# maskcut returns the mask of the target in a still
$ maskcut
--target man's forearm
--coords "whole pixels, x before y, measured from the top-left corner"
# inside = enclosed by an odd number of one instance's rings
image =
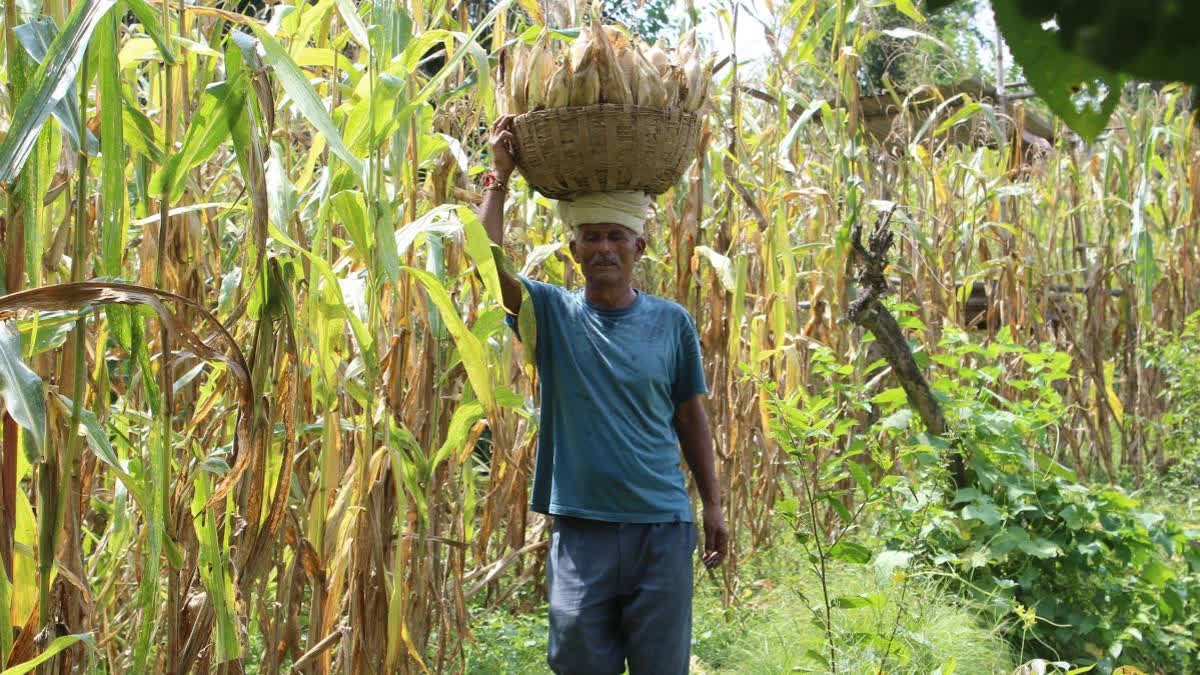
[[[483,199],[479,211],[479,218],[492,243],[498,246],[503,246],[504,224],[504,206],[506,190],[502,189],[485,189]],[[506,186],[509,179],[508,175],[497,174],[497,178]]]
[[[676,421],[676,429],[685,461],[693,475],[704,508],[720,506],[719,487],[717,479],[711,436],[707,416],[698,396],[694,401],[685,403],[677,414]]]

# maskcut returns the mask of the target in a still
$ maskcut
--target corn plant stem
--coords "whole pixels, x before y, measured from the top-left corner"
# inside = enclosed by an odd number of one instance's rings
[[[161,520],[160,534],[165,544],[172,531],[169,480],[171,437],[171,421],[173,414],[173,394],[170,362],[172,358],[169,332],[165,323],[160,321],[161,358],[159,375],[162,404],[160,408],[160,445],[151,450],[159,455],[151,464],[158,496],[155,500],[160,511],[154,516]],[[178,582],[174,570],[167,569],[168,585],[166,671],[175,673],[175,655],[179,652],[178,609]],[[174,64],[163,63],[161,123],[164,135],[164,153],[171,153],[174,148]],[[170,186],[164,185],[159,204],[160,214],[157,235],[157,254],[155,265],[154,286],[162,289],[167,251],[167,234],[170,206]],[[165,31],[170,27],[169,0],[161,0],[161,23]]]
[[[0,466],[0,556],[6,577],[11,582],[13,575],[13,551],[16,505],[16,480],[19,433],[15,420],[5,410],[0,416],[2,423],[3,457]],[[18,189],[7,194],[8,221],[0,226],[0,238],[4,241],[7,260],[4,261],[4,293],[11,293],[22,289],[24,250],[24,210],[19,207],[23,198]],[[10,101],[18,101],[21,93],[21,56],[13,30],[17,23],[16,2],[4,2],[4,34],[9,96]],[[8,654],[1,648],[0,662],[7,663]],[[20,185],[24,180],[19,176],[13,184]],[[0,643],[6,646],[12,644],[8,638]]]
[[[51,566],[57,543],[57,537],[63,525],[68,505],[78,503],[73,497],[75,491],[76,469],[82,439],[78,431],[81,421],[86,382],[85,361],[86,316],[82,316],[76,321],[71,342],[73,347],[71,375],[72,381],[72,402],[70,422],[66,442],[66,453],[61,464],[61,490],[57,498],[55,517],[54,546],[51,552]],[[82,282],[85,272],[86,241],[87,231],[87,196],[88,158],[86,149],[81,142],[77,158],[77,182],[74,230],[75,238],[71,269],[71,282]],[[79,77],[80,113],[79,138],[86,138],[89,64],[86,58],[81,65]],[[60,656],[50,661],[49,673],[64,656]],[[49,617],[43,614],[42,619],[43,626],[47,623]],[[80,626],[68,626],[73,630],[80,630]],[[43,612],[48,611],[48,607],[42,607]]]

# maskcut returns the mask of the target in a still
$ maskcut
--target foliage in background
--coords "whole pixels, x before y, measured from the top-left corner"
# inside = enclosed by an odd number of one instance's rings
[[[1163,412],[1155,419],[1137,421],[1151,430],[1149,442],[1162,446],[1164,455],[1170,459],[1169,472],[1183,490],[1193,489],[1200,484],[1200,312],[1187,318],[1180,332],[1174,333],[1164,331],[1156,332],[1145,344],[1142,355],[1147,365],[1158,373],[1162,381],[1157,393]]]
[[[1021,656],[1045,655],[1077,664],[1097,664],[1097,672],[1110,673],[1117,665],[1130,664],[1152,672],[1189,672],[1196,667],[1195,654],[1200,642],[1200,551],[1192,544],[1200,532],[1159,513],[1145,510],[1119,487],[1082,485],[1073,473],[1051,459],[1060,440],[1057,421],[1066,413],[1061,391],[1069,373],[1071,357],[1048,347],[1035,350],[1016,344],[1003,332],[990,344],[980,345],[953,331],[944,336],[942,353],[933,357],[935,381],[955,419],[951,424],[969,452],[974,485],[957,491],[949,504],[933,489],[900,493],[897,508],[888,511],[897,549],[918,554],[920,560],[954,579],[962,592],[985,606]],[[1018,393],[1003,397],[994,389],[1001,379]]]
[[[1072,0],[990,0],[998,28],[1035,90],[1056,114],[1088,141],[1095,139],[1104,128],[1120,97],[1126,77],[1149,81],[1176,81],[1193,84],[1193,108],[1200,110],[1200,48],[1193,37],[1200,31],[1200,6],[1187,2],[1142,2],[1138,0],[1093,0],[1085,3]],[[936,11],[963,0],[928,0],[929,9]]]

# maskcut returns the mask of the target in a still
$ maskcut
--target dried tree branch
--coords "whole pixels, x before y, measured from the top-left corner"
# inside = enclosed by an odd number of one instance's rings
[[[929,385],[917,365],[913,353],[896,320],[880,300],[888,291],[888,283],[884,272],[888,263],[888,252],[895,238],[888,225],[892,214],[891,210],[881,215],[869,237],[866,248],[862,243],[862,225],[855,223],[851,236],[853,262],[859,269],[857,280],[860,289],[856,298],[848,305],[847,316],[851,322],[871,331],[904,391],[910,404],[915,408],[930,434],[945,437],[949,436],[945,417]],[[967,481],[964,460],[958,439],[950,437],[949,470],[956,488],[966,487]]]

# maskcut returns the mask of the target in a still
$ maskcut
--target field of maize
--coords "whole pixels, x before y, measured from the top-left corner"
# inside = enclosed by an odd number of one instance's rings
[[[485,129],[500,112],[538,103],[513,94],[500,63],[552,43],[561,54],[591,30],[580,8],[518,2],[326,0],[269,6],[256,18],[219,3],[145,0],[11,0],[4,3],[0,107],[0,388],[6,407],[0,480],[0,667],[38,663],[43,672],[453,672],[469,636],[471,607],[503,608],[544,576],[545,521],[527,510],[538,420],[535,373],[504,321],[494,256],[474,212],[479,174],[489,167]],[[680,183],[656,200],[637,287],[685,304],[699,326],[711,394],[708,401],[727,517],[735,543],[723,582],[733,603],[738,562],[778,539],[777,501],[798,466],[767,434],[769,408],[750,371],[788,392],[816,387],[809,354],[826,346],[870,398],[882,381],[870,344],[842,315],[854,292],[847,268],[850,228],[896,206],[893,293],[909,339],[932,358],[946,326],[970,327],[983,341],[1003,330],[1030,346],[1048,343],[1073,356],[1058,461],[1090,476],[1153,475],[1166,461],[1145,423],[1162,411],[1157,374],[1136,356],[1151,327],[1172,331],[1200,307],[1200,147],[1180,87],[1137,87],[1098,141],[1084,147],[1062,129],[1051,147],[1023,143],[1024,112],[921,88],[889,91],[899,110],[886,143],[866,136],[858,57],[880,36],[872,1],[796,0],[765,4],[766,55],[749,64],[708,44],[713,60],[684,62],[704,92],[697,159]],[[573,287],[581,284],[554,210],[517,177],[508,213],[508,257],[523,274]],[[735,6],[684,3],[658,49],[666,57],[703,11],[730,29],[755,19]],[[967,298],[977,287],[987,294],[984,316],[967,316]],[[930,100],[920,115],[899,104]]]

